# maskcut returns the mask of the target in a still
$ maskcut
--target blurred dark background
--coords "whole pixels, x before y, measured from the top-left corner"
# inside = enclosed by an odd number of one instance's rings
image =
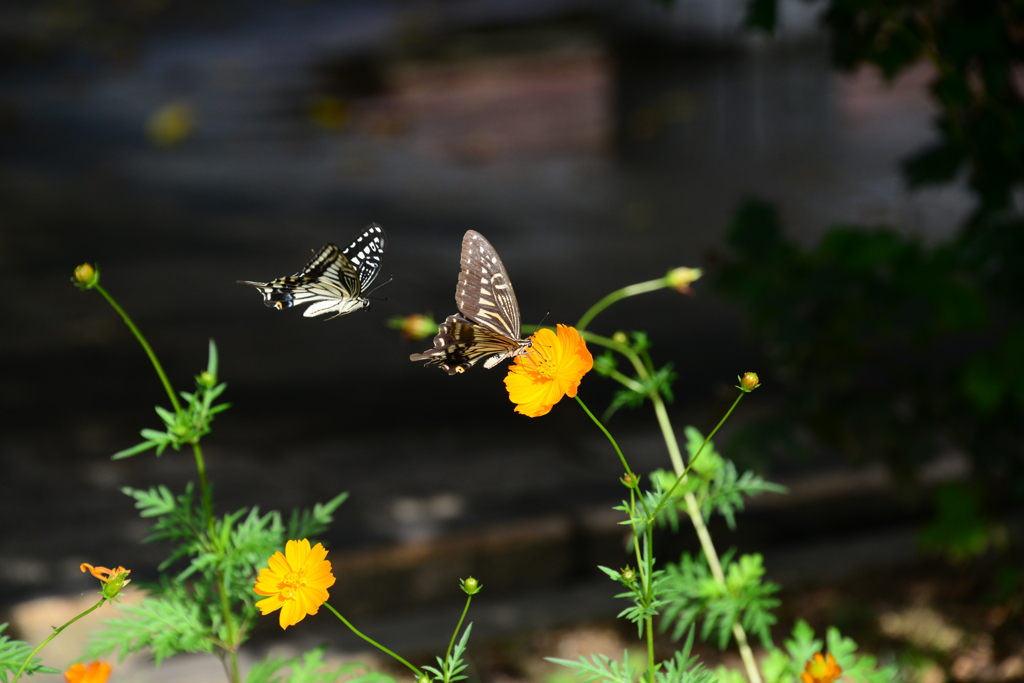
[[[0,380],[0,604],[81,586],[77,563],[122,564],[150,574],[167,549],[138,545],[147,527],[118,488],[165,483],[178,490],[195,475],[190,456],[172,452],[111,463],[109,455],[136,442],[138,429],[159,426],[151,406],[167,401],[144,355],[106,302],[68,282],[76,264],[98,262],[104,283],[148,336],[178,389],[189,389],[215,338],[231,405],[204,442],[219,508],[293,508],[351,491],[327,539],[334,549],[360,552],[517,528],[565,551],[558,568],[532,576],[540,584],[589,577],[599,546],[617,552],[616,526],[600,515],[620,496],[615,456],[579,409],[566,404],[535,420],[513,414],[497,368],[450,377],[406,360],[430,343],[403,341],[388,317],[428,311],[439,319],[452,312],[461,236],[469,228],[485,234],[503,257],[527,322],[573,322],[608,291],[685,265],[706,269],[691,298],[668,290],[616,304],[591,325],[595,331],[644,330],[659,363],[676,362],[674,424],[710,430],[732,400],[736,374],[756,369],[766,385],[746,401],[718,439],[727,455],[808,492],[740,520],[758,544],[796,544],[942,517],[925,488],[957,480],[975,532],[1015,505],[1020,487],[1024,346],[1020,312],[1020,31],[1011,3],[953,3],[920,16],[909,1],[881,19],[869,3],[742,2],[461,1],[427,2],[22,2],[7,3],[0,47],[0,247],[3,371]],[[348,243],[372,220],[384,226],[390,242],[382,279],[395,275],[369,310],[327,322],[269,310],[237,279],[266,280],[293,273],[325,242]],[[650,408],[616,413],[610,426],[641,473],[668,463]],[[593,373],[580,389],[589,404],[603,410],[614,387]],[[962,530],[938,529],[940,548],[956,547]],[[513,590],[523,581],[511,568],[494,588]],[[798,486],[837,473],[838,487]],[[441,588],[409,589],[428,602]]]

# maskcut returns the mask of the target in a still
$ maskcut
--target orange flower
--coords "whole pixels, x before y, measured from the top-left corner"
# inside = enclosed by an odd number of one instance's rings
[[[93,661],[87,666],[81,663],[76,663],[64,672],[67,683],[106,683],[111,671],[111,666],[105,662]]]
[[[546,328],[539,329],[532,337],[532,347],[528,353],[516,357],[504,381],[512,402],[517,404],[515,411],[533,418],[546,414],[565,395],[575,397],[582,377],[593,368],[593,359],[583,339],[575,328],[559,324],[556,333]]]
[[[326,589],[335,583],[335,578],[331,571],[331,563],[325,559],[327,552],[321,543],[311,548],[307,538],[300,541],[288,540],[284,554],[277,552],[269,560],[269,568],[261,569],[254,588],[255,593],[268,597],[256,603],[264,616],[280,608],[279,624],[284,629],[301,621],[306,615],[317,614],[319,607],[330,597]]]
[[[825,656],[820,653],[816,653],[811,660],[807,662],[804,673],[800,675],[802,683],[833,683],[842,675],[842,669],[835,660],[832,654]]]
[[[121,574],[127,574],[131,571],[120,566],[113,570],[99,566],[95,567],[87,563],[82,563],[79,568],[83,572],[89,572],[96,578],[107,583]]]
[[[79,566],[82,572],[89,572],[96,578],[103,582],[102,593],[106,599],[115,599],[123,587],[127,585],[131,581],[127,578],[131,571],[120,566],[113,570],[103,567],[95,567],[87,563],[83,563]]]

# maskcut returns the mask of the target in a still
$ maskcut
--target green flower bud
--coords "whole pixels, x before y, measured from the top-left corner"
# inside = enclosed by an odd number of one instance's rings
[[[108,599],[112,599],[116,597],[124,586],[131,582],[128,577],[129,570],[123,570],[115,574],[110,580],[103,584],[102,589],[103,596]]]
[[[760,385],[759,379],[757,374],[753,372],[747,372],[740,378],[738,378],[740,382],[739,388],[744,392],[748,393],[759,387]]]
[[[423,673],[416,679],[416,683],[431,683],[431,679],[429,675],[425,673]]]
[[[620,570],[620,575],[623,581],[627,583],[633,583],[636,579],[636,575],[634,570],[628,566]]]
[[[202,371],[197,377],[197,383],[206,388],[211,388],[217,383],[217,376],[207,371]]]
[[[99,272],[92,264],[84,263],[75,268],[72,282],[81,289],[90,289],[99,283]]]
[[[472,596],[479,592],[482,588],[482,586],[474,577],[469,577],[464,580],[460,580],[462,590],[468,595]]]
[[[625,332],[620,330],[615,332],[612,337],[613,342],[622,345],[628,345],[628,337]]]
[[[668,272],[665,278],[666,284],[671,287],[682,293],[691,294],[690,284],[700,278],[703,274],[701,268],[695,268],[679,267]]]
[[[638,488],[639,486],[640,476],[635,474],[631,475],[626,473],[620,480],[622,484],[628,488]]]

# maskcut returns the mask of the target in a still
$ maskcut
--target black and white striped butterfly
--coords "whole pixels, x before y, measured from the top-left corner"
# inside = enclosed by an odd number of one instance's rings
[[[507,273],[493,246],[478,231],[466,231],[462,244],[461,270],[455,296],[457,307],[462,315],[450,315],[439,327],[439,331],[433,340],[434,348],[409,357],[411,361],[427,360],[426,366],[437,365],[452,375],[466,371],[482,358],[489,356],[483,363],[485,368],[491,368],[506,359],[525,353],[533,342],[521,338],[521,323],[519,307]]]
[[[292,276],[278,278],[266,283],[247,281],[237,282],[255,287],[261,291],[266,306],[282,310],[298,304],[312,304],[302,313],[306,318],[334,312],[330,319],[370,306],[364,293],[380,271],[386,245],[386,236],[381,226],[372,222],[358,238],[342,251],[333,243],[326,244],[301,271]]]

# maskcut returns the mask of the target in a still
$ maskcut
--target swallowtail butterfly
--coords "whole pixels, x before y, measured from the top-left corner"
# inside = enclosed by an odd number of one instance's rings
[[[364,293],[380,271],[386,245],[386,236],[381,226],[372,222],[358,238],[342,251],[333,243],[326,244],[301,271],[292,276],[278,278],[266,283],[247,281],[237,282],[255,287],[261,291],[266,306],[282,310],[298,304],[312,304],[302,313],[306,318],[334,312],[330,319],[370,306]]]
[[[521,323],[519,307],[507,273],[493,246],[478,231],[466,231],[462,244],[461,270],[455,295],[456,303],[461,315],[450,315],[439,327],[439,331],[433,340],[434,348],[409,357],[411,361],[427,360],[426,366],[437,365],[452,375],[466,371],[482,358],[489,356],[483,363],[485,368],[491,368],[506,359],[526,353],[532,341],[520,339]]]

